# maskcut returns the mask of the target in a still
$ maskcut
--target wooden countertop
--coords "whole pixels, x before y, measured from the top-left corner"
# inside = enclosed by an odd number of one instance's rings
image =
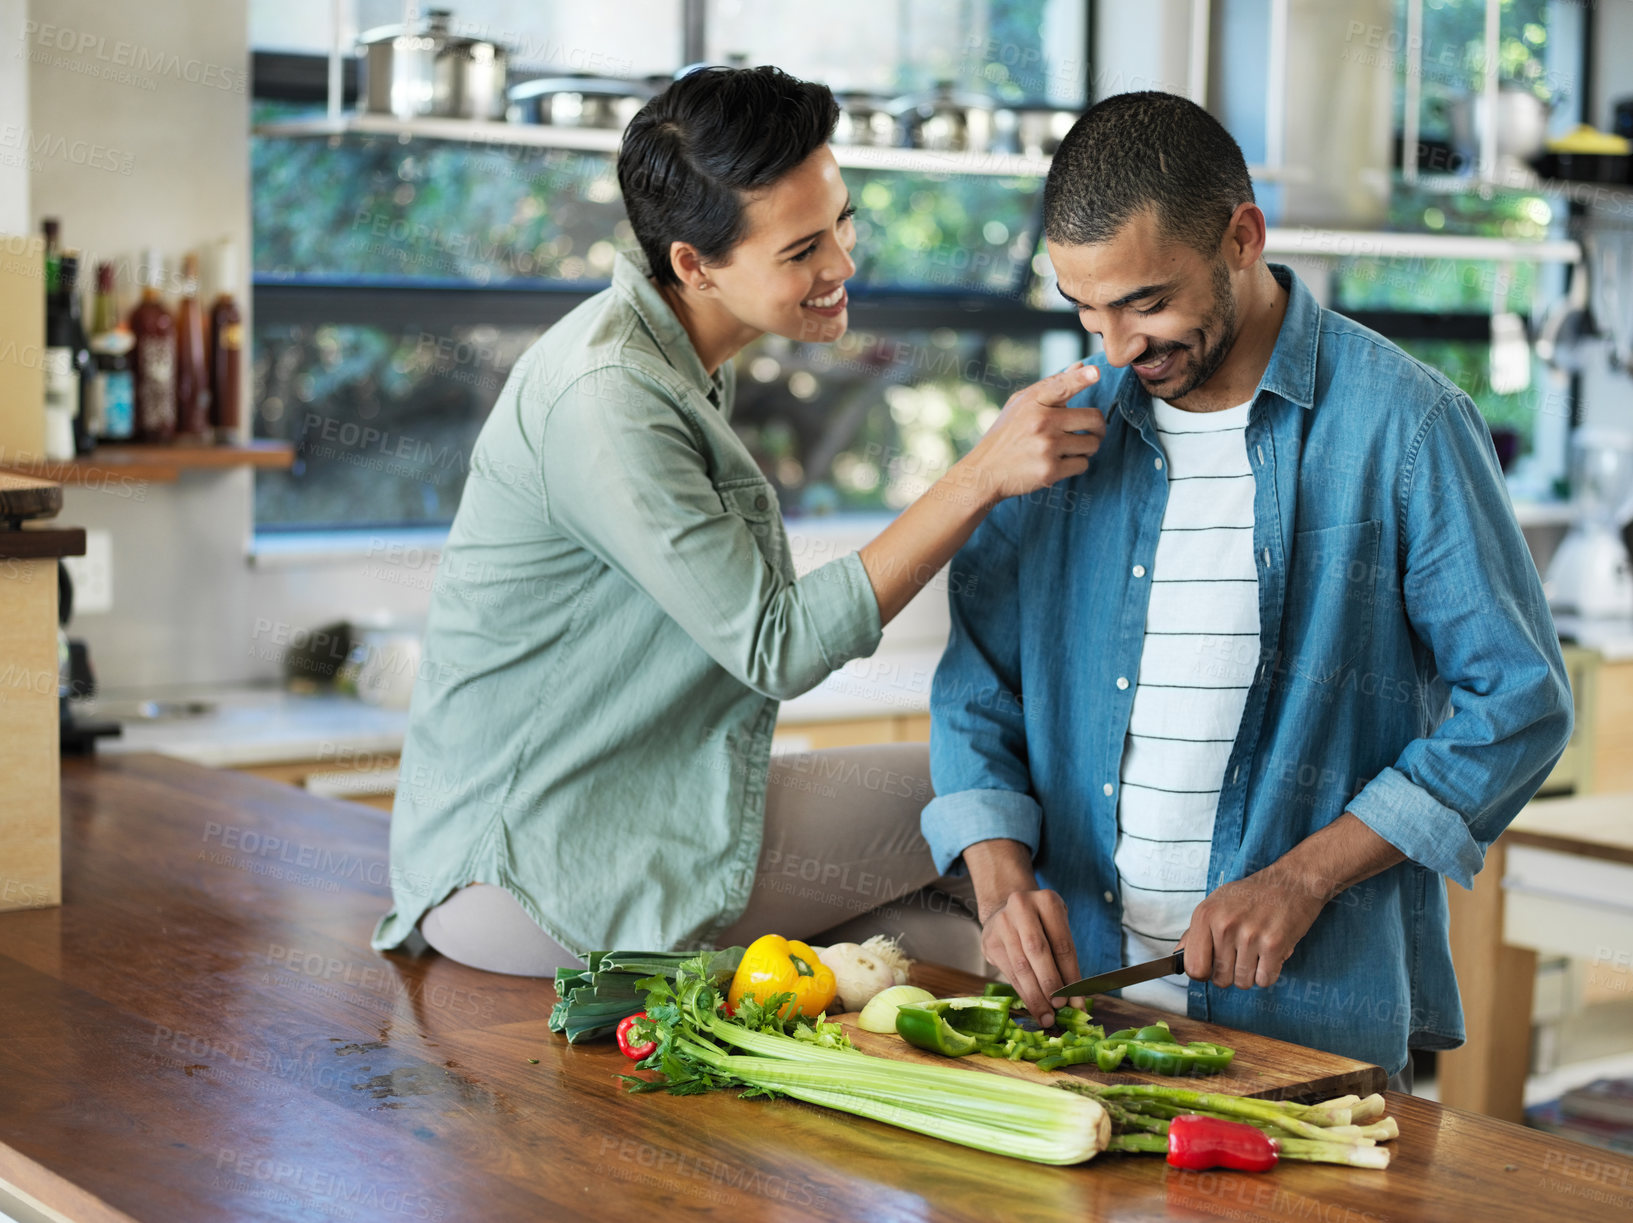
[[[1524,808],[1504,832],[1503,839],[1507,844],[1524,845],[1633,864],[1633,794],[1612,793],[1577,797],[1535,800]]]
[[[64,765],[65,905],[0,917],[0,1182],[79,1223],[113,1220],[617,1220],[709,1215],[762,1219],[979,1220],[1186,1218],[1499,1221],[1543,1218],[1625,1219],[1633,1208],[1633,1160],[1405,1096],[1388,1100],[1403,1132],[1387,1173],[1286,1165],[1267,1175],[1181,1172],[1152,1157],[1105,1157],[1075,1168],[1046,1168],[991,1156],[788,1101],[623,1096],[611,1076],[627,1065],[608,1044],[572,1047],[546,1031],[549,983],[480,973],[434,956],[418,962],[368,951],[368,934],[387,904],[387,815],[368,808],[310,797],[280,784],[146,755]]]

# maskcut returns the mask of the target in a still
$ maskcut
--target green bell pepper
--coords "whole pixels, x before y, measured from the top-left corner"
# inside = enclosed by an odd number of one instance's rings
[[[897,1011],[896,1032],[912,1045],[948,1056],[963,1056],[975,1051],[979,1045],[1002,1038],[1010,1025],[1008,996],[962,997],[901,1006]]]

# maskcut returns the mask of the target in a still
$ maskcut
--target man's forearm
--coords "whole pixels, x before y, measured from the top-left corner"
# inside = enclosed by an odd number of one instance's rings
[[[1009,896],[1016,891],[1034,890],[1038,886],[1032,866],[1031,852],[1026,844],[1012,839],[996,838],[974,843],[964,850],[962,857],[970,873],[971,881],[976,893],[979,920],[984,924],[994,910],[1002,906]]]
[[[1280,882],[1295,886],[1306,895],[1321,898],[1322,904],[1349,888],[1404,860],[1405,855],[1353,814],[1346,812],[1335,821],[1306,838],[1276,861],[1267,871]]]

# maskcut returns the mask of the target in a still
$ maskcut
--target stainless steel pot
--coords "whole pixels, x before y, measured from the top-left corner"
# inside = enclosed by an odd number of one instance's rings
[[[888,101],[876,95],[864,93],[850,93],[839,96],[840,112],[833,136],[833,144],[854,146],[891,147],[898,145],[898,130],[896,117],[890,110]]]
[[[554,126],[622,130],[654,94],[654,90],[644,83],[610,78],[570,77],[535,79],[510,88],[508,116],[512,121],[545,124]]]
[[[359,47],[364,56],[365,106],[369,112],[411,119],[425,116],[493,120],[505,118],[508,48],[490,41],[451,34],[451,11],[442,9],[428,10],[424,26],[390,25],[368,30],[360,36]]]
[[[986,95],[954,91],[951,82],[941,82],[932,94],[907,95],[894,100],[888,107],[898,118],[902,142],[908,146],[940,151],[986,152],[992,150],[995,133],[995,102]]]
[[[1015,106],[995,112],[995,148],[999,151],[1018,154],[1033,158],[1051,157],[1080,115],[1075,111],[1046,107]]]

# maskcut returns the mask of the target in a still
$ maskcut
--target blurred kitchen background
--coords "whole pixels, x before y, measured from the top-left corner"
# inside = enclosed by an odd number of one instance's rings
[[[1054,289],[1038,226],[1052,143],[1088,102],[1128,89],[1166,89],[1204,102],[1242,144],[1272,228],[1270,258],[1291,264],[1325,303],[1370,325],[1457,381],[1480,405],[1568,641],[1583,729],[1550,789],[1557,794],[1633,790],[1633,597],[1624,532],[1633,504],[1633,3],[1557,0],[833,0],[820,8],[774,0],[622,0],[604,4],[463,0],[449,13],[383,0],[0,0],[0,26],[11,40],[0,77],[0,234],[34,235],[53,219],[58,250],[76,254],[92,378],[120,374],[118,326],[137,307],[142,276],[172,317],[230,298],[241,317],[241,359],[183,444],[142,441],[109,416],[82,430],[78,456],[0,449],[0,463],[67,483],[62,521],[90,529],[68,633],[84,643],[97,688],[83,709],[125,725],[101,750],[156,749],[387,805],[440,544],[456,510],[472,443],[513,362],[552,322],[606,284],[615,250],[630,242],[612,168],[620,127],[643,101],[691,63],[770,63],[833,85],[846,110],[835,146],[859,211],[850,335],[828,348],[763,338],[739,355],[737,427],[779,490],[801,569],[858,546],[975,442],[1011,392],[1091,350]],[[948,629],[944,590],[934,587],[890,627],[880,651],[784,709],[778,740],[787,748],[924,737],[929,680]],[[1626,960],[1542,950],[1527,1100],[1557,1100],[1560,1064],[1628,1054],[1633,978]],[[109,265],[105,319],[90,300],[96,265]]]

